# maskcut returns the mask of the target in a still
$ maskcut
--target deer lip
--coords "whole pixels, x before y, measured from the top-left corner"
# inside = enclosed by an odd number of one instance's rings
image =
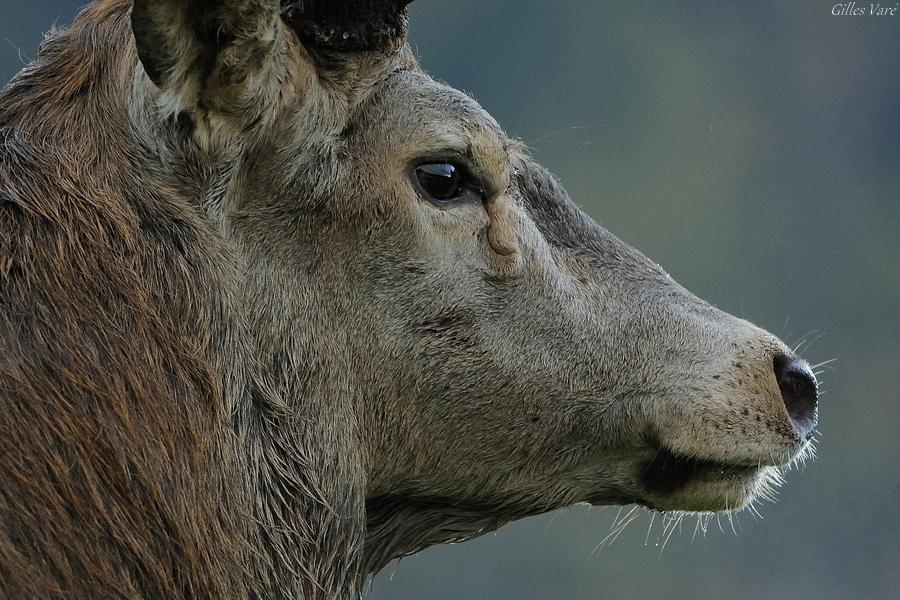
[[[656,447],[656,454],[641,467],[641,482],[647,490],[656,494],[666,495],[674,493],[690,483],[698,481],[738,481],[750,479],[759,471],[758,465],[737,464],[690,457],[679,453],[661,445]]]

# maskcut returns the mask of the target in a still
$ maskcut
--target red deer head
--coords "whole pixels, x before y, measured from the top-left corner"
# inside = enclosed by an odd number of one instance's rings
[[[472,538],[509,520],[579,503],[638,503],[656,510],[716,511],[739,508],[778,479],[778,468],[806,452],[816,421],[816,382],[808,366],[771,334],[709,306],[678,285],[659,266],[603,229],[577,208],[556,181],[471,98],[423,74],[405,41],[405,2],[233,0],[106,0],[85,10],[71,28],[46,40],[37,59],[0,94],[0,590],[8,597],[214,597],[345,598],[387,561],[433,544]]]

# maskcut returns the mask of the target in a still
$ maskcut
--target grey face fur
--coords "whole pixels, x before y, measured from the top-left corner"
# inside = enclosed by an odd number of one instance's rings
[[[363,453],[370,535],[366,550],[379,552],[372,564],[425,545],[475,533],[509,519],[585,501],[601,504],[636,502],[659,509],[717,510],[742,506],[803,448],[786,412],[773,368],[774,356],[791,353],[779,340],[750,324],[716,310],[684,290],[651,261],[610,234],[576,208],[553,177],[533,162],[472,99],[423,75],[405,50],[383,56],[351,56],[328,68],[313,60],[291,68],[317,70],[261,143],[246,152],[246,168],[235,179],[231,232],[259,274],[257,302],[248,311],[284,325],[287,338],[319,330],[321,338],[290,352],[292,363],[326,360],[351,404]],[[458,160],[480,176],[490,195],[485,202],[438,207],[421,196],[409,175],[415,164],[434,159]],[[708,474],[662,492],[644,484],[642,474],[661,447],[697,459],[757,467],[738,473]],[[387,549],[371,532],[394,539],[407,526],[413,539]],[[283,322],[294,311],[304,313],[298,321]]]
[[[324,502],[364,513],[363,572],[375,570],[392,558],[434,543],[467,538],[516,518],[586,501],[596,504],[639,503],[655,509],[711,511],[740,507],[777,478],[777,469],[807,449],[811,426],[793,423],[778,384],[777,363],[795,361],[789,349],[771,334],[709,306],[678,285],[657,265],[596,224],[573,204],[561,187],[469,97],[424,75],[401,40],[362,53],[307,47],[276,15],[276,2],[224,2],[223,14],[241,7],[241,19],[225,46],[214,51],[184,31],[172,3],[158,3],[149,27],[168,33],[140,53],[146,64],[157,53],[152,84],[138,64],[130,110],[136,130],[161,148],[186,188],[196,172],[212,173],[199,195],[206,213],[218,223],[240,272],[237,319],[244,323],[250,377],[287,419],[272,436],[279,440],[281,474],[301,463],[312,469]],[[464,164],[486,190],[483,201],[440,206],[423,197],[410,174],[419,163],[437,161]],[[192,68],[208,62],[201,78]]]

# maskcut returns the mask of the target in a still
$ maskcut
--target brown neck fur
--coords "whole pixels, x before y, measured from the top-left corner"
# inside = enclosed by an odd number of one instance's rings
[[[246,357],[258,355],[236,308],[243,304],[239,262],[208,207],[209,196],[226,187],[220,167],[174,150],[167,162],[137,134],[127,115],[135,57],[128,22],[128,2],[114,0],[87,9],[70,29],[47,40],[35,62],[0,94],[0,386],[3,404],[0,413],[0,481],[8,482],[0,493],[0,597],[101,597],[98,592],[117,597],[335,597],[347,595],[356,584],[355,566],[363,528],[361,486],[330,489],[320,471],[330,458],[299,450],[311,447],[304,438],[317,427],[287,428],[284,421],[299,418],[283,407],[288,393],[306,394],[316,380],[297,390]],[[346,472],[345,459],[330,466]]]

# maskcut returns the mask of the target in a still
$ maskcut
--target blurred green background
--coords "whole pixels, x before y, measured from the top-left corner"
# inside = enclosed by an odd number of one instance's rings
[[[722,523],[693,538],[694,520],[689,518],[664,546],[663,521],[645,512],[609,547],[595,549],[610,529],[618,509],[579,507],[518,522],[477,540],[429,550],[391,565],[373,583],[369,599],[654,599],[900,599],[900,277],[900,17],[833,17],[830,1],[560,2],[513,0],[439,2],[422,0],[411,7],[411,40],[429,73],[475,95],[509,132],[527,142],[537,158],[559,175],[574,199],[610,230],[651,256],[693,292],[786,338],[792,345],[809,338],[802,352],[814,363],[836,358],[823,373],[818,459],[802,470],[790,472],[777,504],[761,505],[762,521],[746,511]],[[2,0],[0,7],[0,80],[5,82],[33,55],[44,30],[69,22],[82,2],[65,0]]]

